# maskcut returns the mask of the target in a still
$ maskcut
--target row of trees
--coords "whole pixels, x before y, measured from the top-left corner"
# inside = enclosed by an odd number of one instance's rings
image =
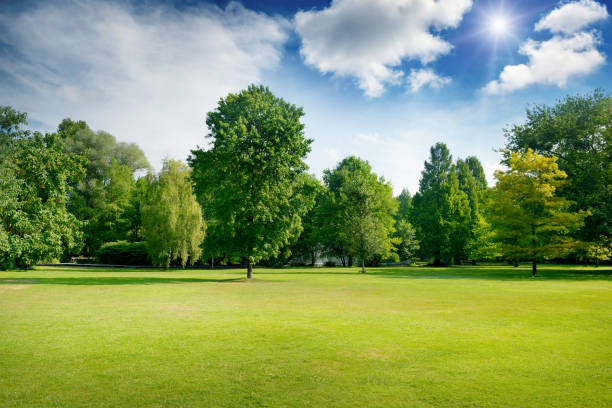
[[[253,265],[264,261],[284,263],[291,258],[312,263],[321,255],[332,256],[349,265],[359,261],[363,272],[367,263],[425,258],[435,265],[490,259],[530,260],[537,261],[568,256],[606,260],[610,255],[610,186],[612,182],[610,139],[612,98],[600,92],[567,98],[553,107],[537,106],[527,110],[527,122],[505,130],[508,141],[502,159],[508,170],[495,172],[496,186],[489,189],[481,163],[474,156],[454,161],[447,147],[440,142],[432,147],[414,197],[407,190],[393,198],[391,183],[375,174],[367,161],[351,156],[325,172],[322,181],[307,173],[306,159],[312,141],[304,137],[303,110],[275,96],[266,87],[252,86],[245,90],[221,99],[216,109],[207,115],[210,146],[193,150],[187,165],[167,159],[158,175],[153,173],[142,151],[134,144],[118,143],[110,133],[92,131],[85,123],[65,119],[55,133],[43,135],[23,129],[27,116],[6,107],[1,110],[0,183],[0,263],[4,268],[29,266],[42,260],[80,255],[93,256],[104,243],[119,241],[144,242],[153,264],[168,266],[171,262],[244,263],[251,278]]]

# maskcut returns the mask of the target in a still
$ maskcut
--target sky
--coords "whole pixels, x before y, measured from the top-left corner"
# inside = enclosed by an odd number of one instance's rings
[[[501,167],[499,149],[505,145],[504,129],[525,121],[525,108],[539,104],[553,105],[566,95],[590,93],[597,87],[609,92],[612,87],[612,69],[608,58],[612,53],[612,5],[603,1],[449,0],[215,1],[167,1],[157,0],[111,1],[88,0],[0,1],[0,103],[28,113],[32,129],[52,132],[64,117],[86,121],[93,129],[108,131],[121,141],[135,142],[144,150],[154,168],[160,169],[164,157],[184,160],[196,146],[207,146],[206,113],[214,109],[220,98],[254,83],[267,85],[274,94],[304,109],[305,136],[314,140],[307,162],[317,177],[350,154],[368,160],[375,172],[391,182],[397,195],[404,187],[414,194],[430,147],[437,142],[446,143],[455,159],[475,155],[482,161],[490,184],[494,170]]]

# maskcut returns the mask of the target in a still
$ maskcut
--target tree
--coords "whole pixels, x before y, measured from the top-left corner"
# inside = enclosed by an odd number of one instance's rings
[[[382,178],[373,173],[369,163],[353,156],[344,159],[335,169],[324,171],[324,181],[328,190],[328,194],[323,200],[322,211],[320,215],[319,225],[327,225],[319,232],[327,237],[324,242],[338,246],[346,255],[355,255],[361,260],[362,272],[365,272],[365,262],[375,254],[384,257],[389,256],[395,241],[392,237],[393,232],[394,216],[397,210],[397,204],[392,195],[392,186]]]
[[[395,226],[396,232],[394,236],[396,239],[396,251],[400,261],[403,261],[411,259],[415,256],[420,247],[418,239],[416,237],[416,229],[407,221],[402,219],[396,222]]]
[[[412,197],[407,189],[403,189],[399,196],[396,199],[398,203],[398,210],[395,216],[396,220],[404,220],[408,221],[410,219],[410,215],[412,206]]]
[[[569,210],[572,202],[556,195],[556,191],[566,183],[567,174],[558,168],[556,157],[547,157],[535,153],[529,148],[525,153],[511,153],[507,161],[508,170],[495,172],[496,183],[492,195],[492,220],[496,233],[496,239],[501,243],[504,254],[512,258],[528,259],[532,261],[532,275],[536,276],[537,262],[543,259],[564,256],[576,247],[578,243],[569,234],[581,226],[586,213],[582,212],[573,212]]]
[[[306,179],[312,189],[315,203],[313,207],[302,217],[302,231],[296,242],[290,248],[292,258],[302,261],[309,260],[312,267],[315,266],[316,260],[322,249],[322,245],[319,240],[317,233],[316,217],[319,204],[322,198],[326,193],[326,189],[316,177],[312,175],[308,175]]]
[[[0,162],[0,239],[0,269],[29,267],[45,259],[60,258],[66,249],[77,249],[82,246],[82,237],[78,220],[66,210],[66,202],[70,190],[69,185],[82,178],[84,158],[80,156],[69,156],[64,153],[60,138],[55,134],[43,134],[22,129],[27,120],[25,115],[7,107],[0,110],[0,122],[2,138],[2,156]]]
[[[576,209],[590,212],[582,228],[575,234],[576,238],[586,242],[598,242],[601,237],[612,238],[612,191],[610,187],[612,183],[612,96],[596,89],[592,94],[569,96],[561,100],[554,106],[537,105],[526,110],[526,123],[519,125],[515,125],[504,131],[508,140],[506,158],[513,152],[525,152],[529,149],[549,157],[558,157],[558,167],[567,174],[570,182],[559,188],[558,195],[574,202]]]
[[[459,187],[459,179],[448,148],[442,143],[438,143],[430,149],[430,160],[425,162],[425,168],[422,173],[418,191],[413,198],[412,218],[417,229],[422,253],[426,256],[434,257],[433,265],[440,265],[445,260],[458,262],[465,254],[465,248],[467,240],[467,232],[469,220],[469,204],[467,196]]]
[[[304,126],[299,119],[303,116],[303,110],[277,97],[266,87],[252,85],[237,94],[231,94],[220,100],[216,110],[208,113],[206,122],[210,131],[211,148],[207,150],[201,149],[193,150],[189,162],[192,168],[197,194],[211,225],[209,233],[215,242],[223,242],[224,250],[245,258],[247,266],[247,278],[252,278],[252,267],[256,262],[278,256],[281,250],[295,241],[302,230],[301,218],[314,204],[314,195],[302,189],[303,184],[298,182],[307,169],[304,159],[310,150],[311,140],[304,137]]]
[[[74,121],[68,118],[59,123],[57,134],[62,138],[66,154],[86,155],[86,176],[74,185],[68,204],[71,213],[84,222],[85,253],[92,256],[103,242],[129,239],[136,234],[130,228],[123,214],[129,213],[132,202],[124,199],[131,194],[129,190],[133,187],[135,174],[151,168],[143,152],[134,144],[118,142],[114,136],[104,131],[92,131],[84,121]],[[119,184],[123,190],[121,199],[117,201],[116,189]]]
[[[200,258],[201,251],[200,245],[204,239],[205,227],[203,222],[201,209],[193,192],[189,168],[179,161],[171,160],[165,160],[161,171],[157,177],[149,176],[149,185],[142,211],[143,234],[145,238],[147,249],[154,264],[159,266],[164,265],[167,269],[172,260],[179,260],[184,268],[189,260],[192,264]]]

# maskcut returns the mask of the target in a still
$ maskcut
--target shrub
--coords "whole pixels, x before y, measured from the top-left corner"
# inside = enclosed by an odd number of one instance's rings
[[[326,261],[324,264],[325,267],[334,267],[336,266],[336,262],[332,261]]]
[[[148,256],[147,250],[144,242],[134,242],[118,241],[103,244],[97,254],[98,261],[103,264],[124,265],[151,265],[151,262]]]

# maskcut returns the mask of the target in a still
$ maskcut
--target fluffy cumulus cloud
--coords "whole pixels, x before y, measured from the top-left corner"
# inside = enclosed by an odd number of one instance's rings
[[[323,73],[331,73],[341,76],[351,76],[357,78],[359,86],[369,96],[376,97],[381,95],[387,84],[397,84],[403,82],[404,72],[398,67],[404,59],[416,60],[426,64],[449,52],[452,46],[439,35],[441,29],[457,27],[463,16],[471,7],[472,0],[449,0],[445,1],[423,0],[333,0],[330,6],[324,9],[298,12],[295,17],[295,27],[302,40],[301,54],[307,64],[315,67]]]
[[[606,6],[592,0],[579,0],[581,1],[568,3],[561,6],[554,10],[538,22],[535,27],[536,31],[549,30],[554,33],[563,33],[570,34],[582,29],[592,23],[606,19],[608,16]]]
[[[149,6],[135,7],[126,3],[80,0],[38,4],[10,14],[0,15],[0,35],[8,49],[14,50],[0,58],[0,71],[5,79],[0,82],[0,104],[10,104],[29,113],[43,127],[54,128],[64,116],[86,120],[92,127],[107,130],[123,140],[135,142],[144,148],[155,167],[165,155],[184,159],[191,148],[203,143],[206,132],[204,121],[206,112],[214,108],[219,98],[259,80],[262,70],[276,68],[281,56],[281,48],[287,37],[288,22],[246,9],[238,3],[230,3],[224,8],[209,5],[182,11],[166,6]]]
[[[591,0],[580,1],[567,3],[554,10],[536,23],[535,30],[542,30],[546,29],[555,34],[547,41],[536,41],[529,39],[520,46],[519,53],[526,56],[528,60],[527,64],[509,65],[504,67],[498,79],[488,83],[485,88],[485,92],[492,94],[497,94],[509,92],[524,88],[533,84],[546,84],[564,87],[572,76],[586,75],[592,73],[605,63],[605,57],[597,48],[601,41],[597,32],[582,30],[592,23],[607,18],[607,10],[605,6]]]
[[[438,75],[430,69],[421,69],[417,70],[412,70],[408,78],[408,82],[410,87],[411,92],[415,93],[419,91],[422,87],[427,86],[435,89],[443,87],[451,82],[451,78],[447,77],[442,77]]]

